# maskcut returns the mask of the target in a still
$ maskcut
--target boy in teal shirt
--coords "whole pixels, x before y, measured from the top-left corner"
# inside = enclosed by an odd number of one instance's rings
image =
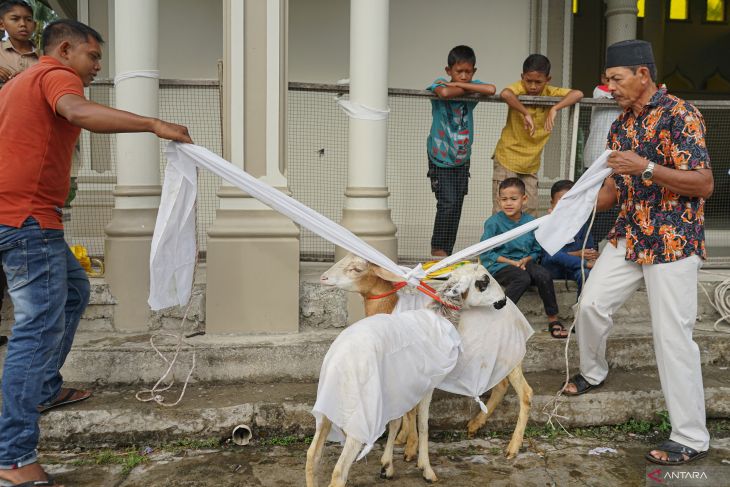
[[[469,46],[455,46],[449,53],[445,69],[450,78],[437,78],[427,89],[435,93],[439,99],[431,99],[433,120],[427,143],[429,165],[428,176],[431,182],[431,188],[437,200],[437,209],[431,243],[432,256],[446,256],[452,253],[458,230],[464,196],[467,195],[471,149],[474,137],[473,126],[473,111],[479,100],[458,101],[447,100],[473,93],[492,95],[496,92],[496,86],[473,79],[476,69],[475,64],[476,60],[474,52]]]
[[[548,321],[549,331],[554,338],[567,338],[567,332],[558,318],[558,307],[552,277],[549,271],[537,263],[542,250],[533,233],[529,232],[502,245],[481,254],[480,261],[504,289],[505,295],[516,304],[530,285],[535,285],[543,302]],[[503,180],[499,186],[499,203],[501,210],[486,220],[481,241],[499,235],[533,220],[533,216],[523,212],[522,208],[528,202],[524,183],[521,179],[513,177]]]

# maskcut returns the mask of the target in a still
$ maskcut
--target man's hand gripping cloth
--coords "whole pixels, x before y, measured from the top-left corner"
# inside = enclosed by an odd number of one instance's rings
[[[357,460],[366,455],[385,430],[389,421],[401,417],[416,406],[427,392],[435,388],[456,365],[460,344],[460,337],[452,323],[430,310],[422,309],[396,314],[377,314],[359,321],[344,330],[331,345],[324,359],[320,373],[317,396],[313,413],[319,425],[323,415],[332,420],[333,426],[327,440],[343,442],[346,434],[365,445]]]
[[[461,310],[458,331],[462,341],[462,352],[459,356],[456,366],[437,388],[449,392],[474,398],[484,412],[489,412],[479,397],[492,388],[506,377],[522,361],[526,351],[526,343],[535,331],[518,308],[511,300],[507,299],[506,305],[499,310],[492,307],[475,307]]]

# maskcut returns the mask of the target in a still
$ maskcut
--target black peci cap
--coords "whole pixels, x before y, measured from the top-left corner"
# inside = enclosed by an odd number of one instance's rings
[[[641,40],[628,40],[615,43],[607,47],[606,60],[606,68],[632,66],[648,64],[654,64],[655,62],[652,47],[649,42]]]

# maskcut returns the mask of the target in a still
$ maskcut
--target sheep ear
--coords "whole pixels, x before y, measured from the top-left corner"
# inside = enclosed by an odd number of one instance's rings
[[[373,265],[373,270],[374,274],[383,279],[387,281],[394,282],[402,282],[405,280],[401,277],[377,265]]]

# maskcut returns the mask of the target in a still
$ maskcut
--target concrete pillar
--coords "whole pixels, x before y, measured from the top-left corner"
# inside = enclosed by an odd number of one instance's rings
[[[638,12],[636,0],[605,0],[607,6],[605,14],[607,24],[606,33],[606,45],[609,46],[619,41],[636,39],[636,16]]]
[[[124,331],[146,330],[149,313],[147,302],[149,291],[149,253],[161,191],[160,182],[160,148],[158,139],[153,133],[138,134],[118,134],[116,139],[117,165],[117,183],[114,189],[114,207],[112,219],[106,229],[105,253],[106,263],[106,279],[117,302],[114,318],[115,328]],[[114,43],[116,76],[134,71],[158,71],[158,0],[126,0],[114,2],[115,38],[122,41]],[[116,107],[145,116],[158,117],[158,80],[150,77],[133,77],[121,81],[116,87]]]
[[[343,211],[342,224],[369,243],[393,259],[397,259],[396,228],[391,218],[387,199],[389,194],[386,184],[386,166],[387,120],[365,120],[349,118],[348,180]],[[350,35],[350,101],[372,108],[385,110],[388,105],[388,47],[389,25],[389,0],[351,0]],[[337,248],[336,258],[340,258],[345,253]]]
[[[222,184],[219,190],[220,206],[213,224],[208,231],[206,309],[206,332],[212,333],[298,332],[299,302],[299,230],[292,222],[229,184]],[[224,99],[223,104],[225,157],[233,163],[281,190],[289,192],[283,169],[286,159],[285,153],[287,77],[287,0],[224,0]]]
[[[341,224],[392,259],[397,261],[396,225],[392,221],[387,199],[389,195],[386,179],[387,120],[365,120],[349,118],[348,178]],[[351,0],[350,25],[350,100],[367,107],[382,110],[388,108],[389,10],[389,0]],[[364,317],[362,298],[354,293],[348,293],[347,308],[349,324]],[[342,258],[346,252],[337,246],[335,253],[335,260]]]

